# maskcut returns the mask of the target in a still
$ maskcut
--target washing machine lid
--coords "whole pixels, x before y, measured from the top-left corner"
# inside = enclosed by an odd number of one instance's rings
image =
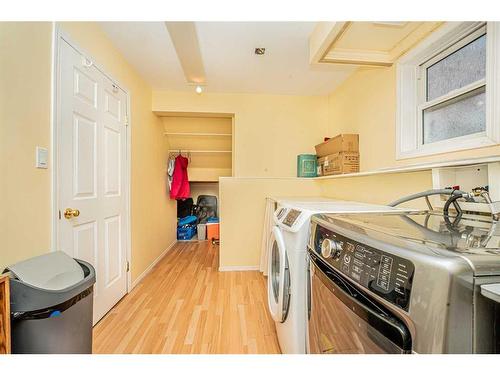
[[[305,225],[309,224],[311,216],[320,213],[326,213],[338,215],[354,213],[402,213],[421,212],[421,209],[401,208],[351,201],[332,200],[328,202],[312,202],[308,203],[300,202],[287,202],[278,208],[274,214],[274,222],[284,230],[291,232],[298,232]]]
[[[312,203],[333,202],[338,200],[331,198],[319,197],[315,196],[307,197],[280,196],[276,197],[267,197],[270,199],[274,201],[280,205],[286,205],[298,203],[303,203],[307,204]]]
[[[268,260],[268,302],[269,310],[273,320],[280,323],[285,321],[288,313],[289,303],[290,274],[285,244],[280,227],[274,226],[271,235],[271,248]]]

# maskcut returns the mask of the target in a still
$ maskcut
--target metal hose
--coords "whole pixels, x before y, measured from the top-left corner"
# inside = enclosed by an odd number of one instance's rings
[[[460,190],[448,189],[433,189],[413,194],[399,199],[388,204],[388,206],[394,207],[406,202],[414,200],[420,198],[428,197],[434,195],[459,195],[468,194],[465,192]]]
[[[448,217],[449,208],[452,203],[457,211],[457,215],[461,216],[462,215],[462,211],[460,207],[456,202],[458,199],[463,198],[467,198],[468,195],[466,196],[458,194],[454,194],[447,200],[443,208],[443,214]]]

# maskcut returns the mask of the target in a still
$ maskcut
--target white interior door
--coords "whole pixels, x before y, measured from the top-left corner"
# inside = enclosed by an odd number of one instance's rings
[[[88,60],[67,43],[61,39],[59,50],[59,76],[57,113],[58,117],[58,207],[59,211],[58,230],[58,247],[73,257],[87,261],[95,267],[97,280],[94,289],[94,324],[124,296],[127,290],[127,218],[126,191],[127,178],[126,169],[127,147],[126,116],[127,94],[117,86]]]

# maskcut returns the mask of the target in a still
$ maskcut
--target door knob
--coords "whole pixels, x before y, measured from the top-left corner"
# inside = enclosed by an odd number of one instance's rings
[[[80,211],[78,209],[66,208],[64,212],[64,216],[66,219],[70,219],[74,217],[78,217],[80,215]]]

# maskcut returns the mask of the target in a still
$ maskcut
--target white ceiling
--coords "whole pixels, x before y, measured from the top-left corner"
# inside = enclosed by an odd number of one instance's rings
[[[329,66],[310,66],[308,37],[316,24],[312,22],[196,22],[197,33],[206,74],[207,84],[205,91],[210,92],[286,94],[299,95],[324,95],[333,91],[355,68],[343,65]],[[101,26],[115,45],[144,78],[157,90],[193,91],[193,87],[188,85],[165,24],[161,22],[102,22]],[[266,53],[263,57],[254,54],[254,47],[266,47]]]
[[[388,52],[410,34],[418,27],[422,25],[422,22],[379,23],[375,22],[350,22],[347,30],[335,44],[335,48],[344,48],[356,50],[369,50],[384,51]]]

